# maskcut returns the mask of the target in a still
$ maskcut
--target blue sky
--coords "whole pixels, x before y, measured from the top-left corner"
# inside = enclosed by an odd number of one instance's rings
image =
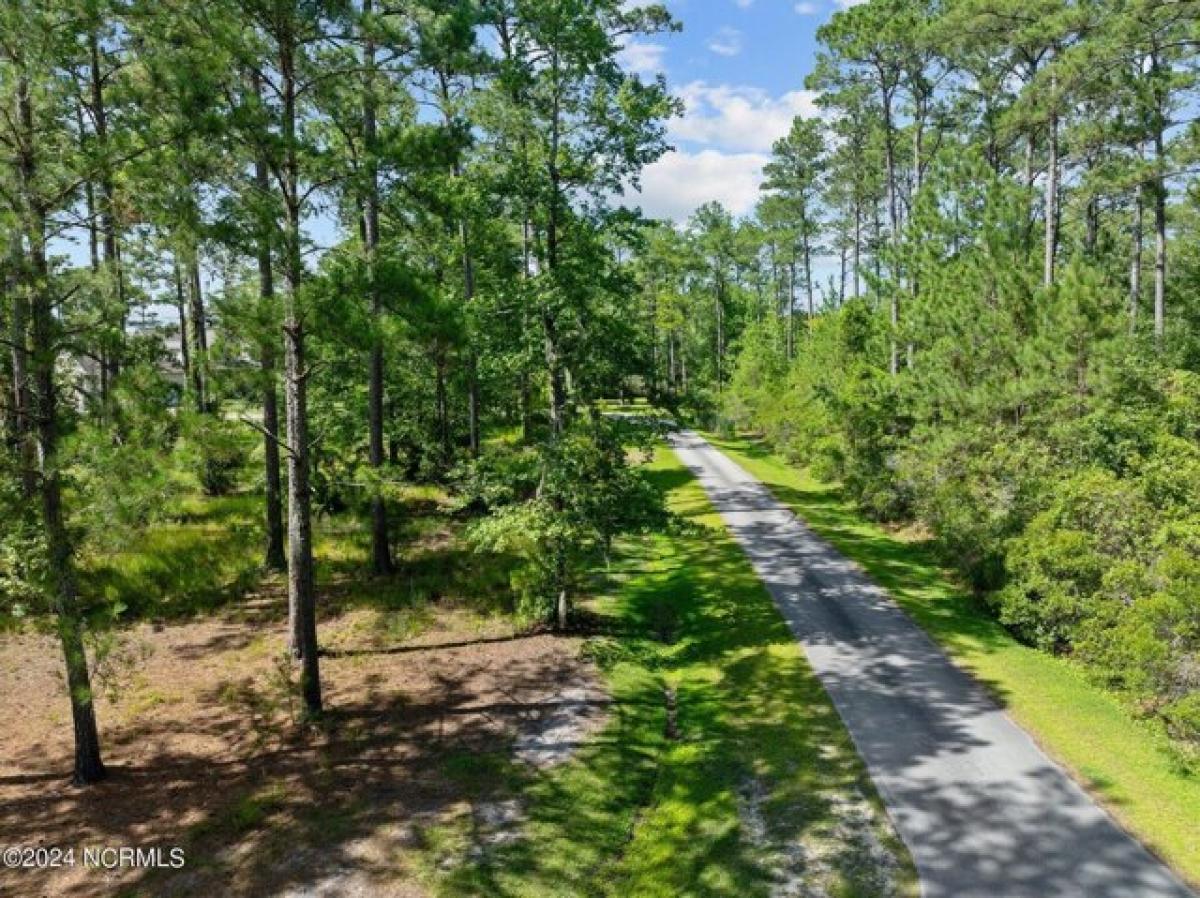
[[[626,66],[644,75],[665,74],[671,91],[685,100],[686,112],[670,124],[669,137],[676,149],[644,171],[642,196],[630,195],[648,215],[683,221],[698,204],[711,199],[719,200],[738,216],[751,213],[772,142],[786,132],[794,115],[814,113],[814,96],[802,86],[814,60],[817,27],[853,0],[666,0],[668,7],[683,26],[681,33],[658,35],[633,41],[622,54]]]

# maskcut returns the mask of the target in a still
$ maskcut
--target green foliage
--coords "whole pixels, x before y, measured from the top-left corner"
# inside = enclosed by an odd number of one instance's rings
[[[478,458],[459,466],[453,474],[456,487],[456,503],[460,509],[482,512],[492,509],[515,505],[529,500],[535,494],[540,476],[540,469],[537,453],[531,448],[503,446],[489,449]]]
[[[1128,691],[1182,739],[1195,740],[1192,715],[1195,595],[1179,559],[1188,557],[1200,519],[1200,447],[1197,443],[1193,373],[1162,368],[1133,352],[1120,355],[1105,285],[1094,272],[1072,270],[1042,299],[1044,310],[1035,317],[944,312],[910,326],[924,348],[915,370],[895,378],[869,360],[879,344],[864,305],[853,303],[823,318],[795,361],[781,371],[766,329],[750,329],[726,402],[740,425],[758,430],[790,457],[840,481],[867,514],[885,520],[918,519],[935,534],[937,552],[986,595],[1003,623],[1024,640],[1050,651],[1077,654],[1106,682]],[[931,277],[922,303],[965,306],[969,301]],[[995,376],[1000,359],[1009,366],[1009,378]],[[960,331],[944,341],[941,332],[949,327]]]
[[[81,591],[88,608],[97,614],[97,624],[111,623],[115,613],[121,619],[182,619],[224,605],[255,585],[261,577],[262,528],[256,496],[206,497],[193,485],[190,492],[176,492],[169,507],[159,511],[166,520],[159,520],[133,541],[125,541],[104,551],[86,552],[81,556]]]
[[[1126,238],[1115,223],[1105,245],[1103,223],[1058,249],[1054,267],[1047,272],[1042,237],[1030,227],[1032,196],[1017,167],[1004,165],[983,138],[959,143],[949,134],[942,150],[923,162],[921,190],[907,184],[907,207],[873,248],[866,293],[825,309],[787,352],[787,310],[746,321],[738,334],[735,365],[721,404],[733,423],[762,434],[781,453],[840,483],[861,509],[879,521],[918,521],[932,533],[937,553],[985,597],[1001,622],[1032,646],[1084,659],[1095,676],[1129,695],[1183,741],[1194,743],[1195,598],[1184,566],[1200,521],[1200,448],[1195,371],[1180,364],[1189,352],[1182,343],[1149,345],[1130,302],[1128,262],[1114,249]],[[922,48],[910,32],[923,26],[915,17],[900,29],[873,3],[836,17],[822,32],[829,50],[817,67],[824,101],[844,112],[839,127],[868,141],[882,139],[895,160],[902,128],[858,116],[868,98],[899,113],[899,92],[924,90]],[[816,196],[827,211],[858,195],[852,174],[825,160],[842,184]],[[1020,130],[1053,99],[1020,98],[1006,126]],[[1048,40],[1074,26],[1057,17],[1029,39]],[[779,146],[772,171],[796,170],[787,146]],[[875,208],[891,214],[886,194]]]
[[[14,461],[10,455],[0,455],[0,502],[0,632],[31,614],[43,612],[46,606],[43,588],[46,578],[44,535],[35,505],[22,491],[20,473],[12,467]]]
[[[158,519],[177,493],[171,478],[171,455],[175,450],[180,429],[175,418],[162,412],[170,389],[150,364],[125,370],[112,393],[111,420],[82,420],[64,446],[64,472],[79,509],[70,522],[83,544],[103,550],[129,543],[151,522]]]
[[[1088,645],[1078,641],[1076,655],[1053,655],[1018,641],[938,559],[937,543],[911,531],[896,532],[864,517],[844,488],[812,477],[811,471],[791,465],[760,442],[746,439],[717,443],[719,448],[761,481],[823,538],[861,565],[950,656],[990,689],[1009,715],[1037,738],[1038,742],[1105,800],[1111,813],[1187,875],[1200,876],[1200,846],[1194,838],[1194,822],[1200,814],[1200,780],[1197,776],[1194,730],[1183,729],[1183,716],[1193,714],[1195,685],[1188,686],[1187,668],[1170,662],[1168,630],[1154,631],[1160,620],[1141,616],[1152,604],[1109,602],[1101,607],[1139,625],[1120,632],[1099,617],[1089,629]],[[1145,700],[1148,693],[1135,690],[1136,704],[1097,683],[1097,663],[1124,668],[1131,674],[1150,659],[1163,659],[1144,668],[1184,673],[1174,681],[1172,699],[1180,708]],[[1179,579],[1180,603],[1171,605],[1170,627],[1194,640],[1195,604],[1182,599],[1185,590],[1196,596],[1195,582]],[[1092,653],[1102,646],[1092,638],[1104,637],[1103,646],[1121,655],[1101,662]],[[1191,622],[1177,611],[1191,607]]]
[[[211,496],[229,495],[238,485],[238,479],[249,456],[249,443],[252,433],[245,424],[216,417],[212,415],[180,412],[180,421],[182,433],[181,459],[191,471],[205,494]]]
[[[1018,633],[1045,648],[1066,648],[1083,619],[1099,610],[1091,606],[1107,601],[1130,601],[1134,596],[1122,595],[1132,566],[1141,561],[1141,540],[1152,512],[1131,483],[1119,480],[1106,471],[1093,469],[1074,474],[1053,488],[1050,507],[1033,518],[1023,531],[1009,542],[1007,554],[1008,582],[997,596],[1001,619]]]
[[[662,529],[667,520],[661,495],[630,461],[619,429],[601,419],[581,423],[542,450],[538,459],[536,483],[530,476],[536,470],[521,461],[488,461],[476,465],[467,482],[477,500],[491,503],[491,514],[472,526],[469,537],[478,550],[515,555],[524,562],[512,574],[513,587],[520,599],[520,612],[529,619],[546,620],[558,608],[561,624],[570,597],[581,589],[593,564],[607,558],[616,536]]]
[[[699,893],[716,898],[764,897],[781,884],[777,845],[801,846],[815,862],[803,868],[804,883],[832,895],[879,895],[881,877],[892,877],[886,893],[904,897],[917,894],[916,875],[906,851],[892,830],[844,726],[756,574],[695,481],[669,450],[659,449],[645,474],[686,526],[617,542],[610,575],[595,610],[616,634],[589,638],[584,651],[599,664],[613,706],[604,728],[563,764],[531,774],[526,767],[476,752],[448,756],[446,770],[481,803],[520,798],[523,813],[510,838],[488,847],[483,855],[471,852],[470,815],[439,823],[418,850],[439,896],[651,896],[663,898]],[[676,689],[680,740],[665,739],[664,687]],[[844,838],[848,825],[865,838]]]

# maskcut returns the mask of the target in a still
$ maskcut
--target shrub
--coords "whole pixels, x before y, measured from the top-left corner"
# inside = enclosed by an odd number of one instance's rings
[[[532,493],[528,493],[530,470],[523,464],[492,464],[484,466],[494,476],[502,470],[516,476],[505,490],[495,480],[483,490],[492,498],[491,513],[472,527],[468,535],[477,550],[512,554],[521,559],[511,578],[521,614],[529,619],[546,620],[556,617],[559,628],[566,626],[572,596],[578,592],[591,566],[606,558],[614,538],[622,534],[644,532],[666,524],[667,515],[661,494],[630,462],[620,434],[627,429],[602,420],[585,421],[539,451],[537,483]]]
[[[181,419],[184,441],[181,451],[183,463],[193,471],[200,487],[207,496],[225,496],[237,488],[239,477],[249,458],[249,441],[253,439],[252,432],[245,424],[224,419],[211,414],[182,413]]]

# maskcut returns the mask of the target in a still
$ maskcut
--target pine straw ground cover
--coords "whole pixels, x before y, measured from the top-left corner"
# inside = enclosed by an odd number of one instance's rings
[[[230,592],[203,583],[202,570],[172,580],[194,612],[128,624],[106,635],[111,650],[97,666],[97,705],[110,779],[86,790],[70,787],[70,725],[56,641],[33,629],[0,637],[0,845],[185,847],[187,862],[183,871],[0,870],[0,896],[199,895],[424,895],[409,860],[422,821],[439,819],[463,800],[458,760],[538,743],[558,713],[561,693],[582,694],[601,712],[576,714],[572,732],[580,739],[604,718],[596,668],[582,657],[579,638],[517,632],[497,593],[505,578],[503,561],[474,558],[462,545],[459,523],[431,504],[406,504],[400,574],[382,581],[364,577],[366,534],[351,518],[323,521],[318,534],[320,628],[326,716],[316,728],[297,725],[294,668],[282,657],[287,602],[281,581],[269,577],[251,587],[225,579],[225,568],[209,572]],[[235,503],[217,501],[217,508],[148,541],[149,551],[202,541]],[[110,561],[139,583],[172,565],[143,554]]]
[[[193,620],[138,624],[123,631],[115,689],[98,700],[112,779],[86,791],[65,785],[70,743],[56,655],[46,636],[28,633],[0,638],[0,721],[0,841],[11,843],[185,846],[188,861],[182,872],[4,871],[0,894],[75,896],[514,896],[862,896],[915,896],[915,876],[843,727],[761,584],[690,476],[669,451],[661,450],[650,471],[687,527],[623,544],[583,615],[590,638],[518,634],[504,614],[487,614],[464,590],[492,590],[504,572],[475,567],[453,529],[435,515],[410,520],[409,578],[371,586],[361,580],[361,545],[327,527],[322,539],[323,670],[329,713],[318,729],[292,723],[288,667],[278,659],[284,629],[282,592],[272,582]],[[675,694],[675,738],[667,736],[666,689]]]

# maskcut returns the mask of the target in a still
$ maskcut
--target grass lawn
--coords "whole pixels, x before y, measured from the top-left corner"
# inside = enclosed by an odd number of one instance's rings
[[[609,587],[593,606],[603,634],[585,645],[602,670],[612,701],[608,725],[559,767],[535,769],[514,764],[500,745],[493,754],[456,754],[443,762],[468,795],[471,810],[422,833],[427,881],[434,894],[522,896],[722,896],[752,898],[801,880],[816,893],[843,897],[917,894],[912,862],[891,828],[840,720],[762,585],[695,482],[669,450],[662,449],[651,464],[651,476],[668,494],[671,507],[689,523],[681,532],[624,543],[609,575]],[[679,739],[665,738],[667,688],[676,689]],[[495,836],[479,841],[480,820],[502,820]]]
[[[262,578],[262,558],[265,541],[261,498],[245,493],[219,497],[202,496],[198,491],[181,497],[177,514],[148,528],[127,551],[101,555],[84,554],[81,560],[81,587],[86,601],[105,610],[117,604],[130,617],[184,618],[214,609],[231,601],[257,585]]]
[[[864,568],[961,665],[986,684],[1005,705],[1010,715],[1096,794],[1119,820],[1192,882],[1200,884],[1200,777],[1171,752],[1166,736],[1152,723],[1135,719],[1118,697],[1090,682],[1080,666],[1020,644],[936,563],[927,545],[900,538],[864,518],[834,484],[818,482],[753,439],[721,439],[709,435],[710,441],[761,481],[815,531]]]

